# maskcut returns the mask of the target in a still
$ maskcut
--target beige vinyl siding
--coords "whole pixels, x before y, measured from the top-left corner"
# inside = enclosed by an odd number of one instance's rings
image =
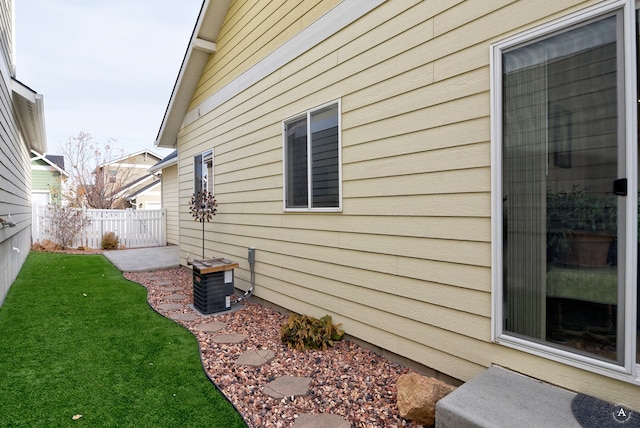
[[[248,288],[247,246],[256,248],[256,295],[297,312],[318,316],[330,313],[351,335],[465,381],[495,363],[549,382],[620,402],[619,391],[638,392],[636,387],[491,343],[491,176],[489,43],[595,2],[570,1],[502,2],[417,1],[387,2],[180,131],[180,201],[188,200],[192,192],[193,155],[214,146],[218,212],[212,223],[205,224],[205,256],[223,255],[241,262],[236,272],[236,286]],[[283,213],[283,173],[282,120],[336,99],[342,102],[342,213]],[[200,255],[202,230],[184,210],[180,213],[182,257]],[[212,92],[198,91],[194,99],[193,108]],[[630,404],[640,408],[639,400]]]
[[[192,107],[244,72],[329,10],[342,0],[303,0],[276,2],[241,0],[234,0],[231,5],[224,24],[216,41],[217,51],[208,61],[193,99]]]
[[[11,285],[17,276],[22,265],[28,254],[30,245],[31,207],[30,200],[31,188],[30,157],[26,146],[20,137],[17,124],[13,112],[10,84],[11,80],[10,71],[12,67],[12,47],[13,33],[12,12],[11,8],[12,2],[8,0],[0,0],[0,26],[2,33],[0,45],[0,73],[2,73],[0,81],[0,217],[6,218],[10,213],[17,227],[0,227],[0,305],[2,304]],[[20,252],[13,251],[16,247]]]
[[[179,212],[180,206],[178,198],[178,168],[176,164],[162,169],[162,207],[166,208],[166,228],[167,244],[179,244]]]

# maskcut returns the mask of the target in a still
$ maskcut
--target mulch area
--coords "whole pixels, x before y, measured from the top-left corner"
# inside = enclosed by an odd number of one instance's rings
[[[301,414],[328,413],[339,415],[350,422],[353,427],[422,427],[417,423],[405,420],[399,416],[396,401],[396,383],[399,376],[409,370],[347,340],[338,341],[334,347],[324,351],[315,350],[297,351],[289,349],[280,339],[280,326],[287,318],[275,310],[244,300],[242,309],[213,316],[199,316],[195,321],[175,320],[192,332],[199,342],[202,363],[206,373],[242,415],[250,427],[291,427]],[[182,314],[201,315],[193,309],[192,274],[190,269],[183,267],[142,273],[126,273],[125,277],[146,287],[148,291],[148,301],[152,308],[163,315],[172,318]],[[286,375],[308,377],[312,379],[309,395],[277,400],[262,393],[263,386],[280,376]],[[236,365],[236,359],[245,351],[266,349],[275,353],[275,359],[259,367]],[[213,340],[216,335],[239,333],[248,337],[239,344],[218,343]],[[223,323],[227,326],[216,332],[197,331],[197,327],[213,321]],[[182,303],[181,309],[167,310],[158,307],[167,303]],[[185,299],[177,302],[165,298],[176,293],[187,295]]]

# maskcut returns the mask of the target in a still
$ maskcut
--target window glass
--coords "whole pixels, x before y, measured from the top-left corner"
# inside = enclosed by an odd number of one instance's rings
[[[308,112],[285,123],[285,188],[286,208],[313,209],[340,208],[340,176],[339,153],[339,108],[337,103]]]
[[[623,319],[620,315],[623,283],[619,281],[618,238],[618,197],[613,194],[613,183],[619,175],[619,157],[625,145],[619,130],[624,128],[624,114],[618,110],[624,95],[621,85],[621,47],[617,41],[620,15],[612,15],[503,52],[502,59],[502,119],[503,309],[502,329],[505,333],[610,361],[622,362]]]
[[[194,193],[202,192],[203,188],[203,163],[202,158],[203,160],[202,154],[194,156]]]
[[[312,207],[336,207],[339,203],[338,138],[338,123],[337,104],[312,113],[311,118],[312,182]]]
[[[308,191],[307,132],[307,122],[306,117],[293,121],[286,125],[286,168],[287,207],[294,208],[308,207]]]

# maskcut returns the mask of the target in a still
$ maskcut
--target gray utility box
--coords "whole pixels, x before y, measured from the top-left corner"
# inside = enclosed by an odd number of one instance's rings
[[[215,259],[197,260],[193,262],[193,288],[194,308],[203,314],[210,314],[225,311],[231,309],[231,296],[234,292],[234,273],[233,269],[240,265],[232,261],[220,258]]]

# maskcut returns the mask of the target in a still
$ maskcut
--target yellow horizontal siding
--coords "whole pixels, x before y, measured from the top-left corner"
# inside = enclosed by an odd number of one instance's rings
[[[179,212],[180,202],[178,196],[178,170],[177,165],[173,165],[162,170],[162,207],[166,209],[166,230],[167,242],[170,244],[179,244]]]
[[[217,42],[217,52],[212,55],[203,73],[193,99],[194,106],[242,73],[247,70],[313,22],[342,0],[324,0],[320,2],[316,0],[291,0],[284,2],[274,2],[234,1],[222,27]]]
[[[297,312],[320,316],[330,312],[354,336],[466,381],[494,362],[548,381],[585,391],[597,379],[599,396],[615,397],[615,388],[631,392],[629,386],[491,343],[491,183],[489,43],[530,26],[532,21],[544,21],[593,2],[570,1],[517,2],[512,0],[490,0],[478,4],[456,0],[385,2],[367,15],[181,130],[179,181],[182,200],[192,192],[192,156],[215,146],[216,192],[220,210],[212,223],[205,225],[207,255],[223,255],[240,261],[236,285],[248,288],[246,247],[256,247],[256,295]],[[343,207],[341,213],[282,213],[282,120],[337,98],[342,101],[342,136]],[[254,34],[255,48],[245,43],[250,28],[283,16],[284,8],[252,1],[235,1],[219,39],[220,50],[210,60],[193,103],[193,107],[249,66],[248,53],[253,48],[258,61],[283,40],[268,37],[270,30]],[[181,213],[181,249],[194,255],[201,252],[202,225],[191,221],[188,213]],[[306,25],[318,9],[309,9],[298,20]],[[289,10],[301,12],[306,1],[288,4]],[[568,374],[578,375],[570,380],[561,380]],[[299,29],[285,35],[289,40]]]

